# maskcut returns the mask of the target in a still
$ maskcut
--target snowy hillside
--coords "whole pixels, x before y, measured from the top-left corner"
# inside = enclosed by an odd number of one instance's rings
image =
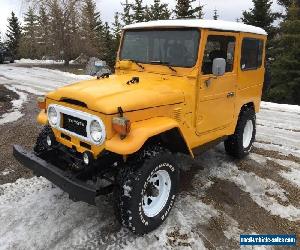
[[[168,219],[159,229],[143,237],[137,237],[118,225],[113,214],[112,197],[100,197],[97,208],[80,202],[72,202],[65,193],[43,178],[18,179],[17,182],[0,185],[0,249],[106,249],[156,249],[160,248],[191,249],[238,248],[239,234],[244,233],[295,233],[300,224],[300,107],[270,103],[262,103],[261,111],[257,116],[257,135],[253,150],[247,159],[240,161],[233,160],[226,155],[222,144],[196,158],[197,166],[193,166],[182,178],[182,189]],[[37,68],[25,68],[2,65],[0,69],[0,82],[19,95],[19,99],[14,102],[10,111],[0,117],[0,134],[5,132],[1,128],[12,126],[16,122],[26,123],[28,114],[21,108],[27,105],[30,96],[44,93],[65,84],[88,78],[87,76],[79,76],[52,70]],[[0,176],[9,174],[10,165],[6,165],[6,172],[0,172]],[[7,142],[7,148],[12,146]]]

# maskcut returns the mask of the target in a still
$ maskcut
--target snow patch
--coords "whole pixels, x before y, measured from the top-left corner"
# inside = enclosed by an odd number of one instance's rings
[[[41,94],[52,91],[57,88],[62,87],[69,84],[77,82],[81,80],[85,80],[92,79],[92,76],[82,75],[77,75],[70,73],[57,70],[53,70],[44,68],[33,67],[31,68],[15,67],[7,65],[1,65],[1,79],[4,79],[4,84],[15,85],[21,85],[28,88],[24,90],[34,94]]]
[[[300,113],[300,106],[296,105],[282,104],[273,103],[269,102],[261,102],[261,108],[264,109],[269,109],[277,111],[286,112],[291,112]]]
[[[253,160],[258,163],[262,165],[265,165],[267,162],[267,158],[264,156],[258,154],[252,153],[249,155],[249,159]]]
[[[291,169],[293,170],[287,172],[283,171],[280,172],[280,175],[287,180],[294,184],[300,189],[300,170],[295,169]]]
[[[243,232],[239,227],[239,226],[238,222],[229,216],[225,214],[222,215],[225,217],[226,224],[227,222],[227,227],[223,232],[226,238],[230,240],[234,240],[238,242],[239,242],[240,238],[239,240],[240,233],[241,235]]]
[[[300,188],[300,164],[297,163],[292,161],[287,160],[283,160],[279,159],[269,158],[269,160],[271,160],[284,167],[288,170],[284,171],[280,171],[279,174],[284,178],[293,184]]]
[[[277,215],[281,217],[289,220],[294,221],[298,220],[300,216],[300,209],[293,206],[292,205],[284,206],[277,202],[273,195],[284,202],[289,201],[285,194],[287,192],[279,186],[279,184],[269,179],[264,179],[254,174],[239,170],[236,165],[224,162],[220,164],[222,166],[211,169],[211,174],[216,177],[221,179],[225,179],[234,182],[238,186],[244,191],[250,194],[251,198],[259,205],[274,215]]]
[[[16,121],[22,117],[23,117],[24,113],[23,115],[20,110],[21,110],[23,103],[25,103],[27,100],[27,94],[23,92],[17,91],[16,87],[12,86],[5,85],[6,88],[16,93],[19,97],[18,99],[12,101],[12,108],[10,112],[8,113],[3,114],[0,118],[0,125],[6,124],[7,123]]]
[[[9,175],[9,174],[14,172],[15,171],[10,169],[6,169],[0,173],[0,175],[4,176]]]
[[[18,85],[11,85],[14,87],[19,90],[24,91],[28,93],[35,94],[33,95],[41,96],[45,94],[46,93],[42,91],[38,91],[38,90],[28,86]]]
[[[18,64],[64,64],[64,61],[62,60],[58,61],[54,60],[44,60],[32,59],[28,59],[22,58],[19,60],[15,60],[15,63]]]

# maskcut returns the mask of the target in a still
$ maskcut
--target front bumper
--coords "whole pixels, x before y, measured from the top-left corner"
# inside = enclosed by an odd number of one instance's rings
[[[89,204],[95,205],[95,198],[100,194],[98,189],[76,178],[72,173],[64,171],[57,167],[47,162],[36,155],[32,152],[28,152],[18,145],[13,146],[13,154],[16,159],[24,166],[29,169],[33,171],[35,175],[44,177],[69,194],[70,198],[75,201],[83,201]]]

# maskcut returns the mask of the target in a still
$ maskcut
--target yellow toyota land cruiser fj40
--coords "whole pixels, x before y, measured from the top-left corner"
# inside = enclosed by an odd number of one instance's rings
[[[240,159],[248,154],[255,138],[256,128],[256,113],[259,111],[265,70],[264,64],[267,33],[260,28],[232,22],[205,20],[168,20],[134,24],[124,27],[114,75],[104,74],[96,78],[60,88],[37,100],[41,110],[37,119],[44,127],[38,138],[33,152],[26,151],[19,146],[14,146],[14,156],[25,166],[39,176],[44,176],[69,194],[71,199],[94,204],[97,196],[113,192],[117,219],[125,226],[137,234],[144,234],[158,227],[165,220],[174,204],[179,182],[179,168],[176,156],[180,153],[193,157],[195,151],[223,140],[227,154]]]

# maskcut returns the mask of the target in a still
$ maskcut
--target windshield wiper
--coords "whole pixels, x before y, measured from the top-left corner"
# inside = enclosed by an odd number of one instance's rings
[[[160,64],[166,66],[171,70],[176,73],[177,73],[177,70],[171,66],[170,67],[170,63],[169,62],[157,61],[152,61],[149,63],[154,64]]]
[[[131,59],[126,59],[129,61],[133,62],[134,63],[143,70],[145,69],[145,67],[135,60]]]

